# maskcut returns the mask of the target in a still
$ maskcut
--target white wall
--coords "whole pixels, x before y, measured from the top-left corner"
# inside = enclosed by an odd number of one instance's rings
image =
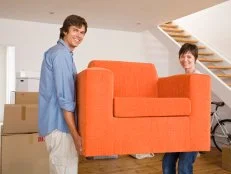
[[[158,44],[161,49],[159,49],[159,53],[160,53],[159,57],[161,57],[161,61],[165,63],[162,64],[166,66],[160,67],[164,69],[164,70],[167,69],[168,74],[167,74],[168,76],[177,74],[181,73],[185,73],[179,63],[178,54],[178,50],[179,52],[180,45],[164,32],[163,33],[159,27],[153,27],[149,29],[149,31],[158,42],[159,40],[159,44]],[[152,44],[155,45],[157,44]]]
[[[28,70],[39,71],[43,54],[44,51],[50,46],[54,44],[57,39],[57,34],[56,30],[58,30],[58,25],[52,25],[39,23],[27,22],[23,21],[13,20],[0,19],[1,26],[0,31],[2,33],[1,37],[0,44],[15,46],[16,55],[16,71],[23,70],[21,69]]]
[[[162,43],[155,37],[157,35],[152,35],[154,34],[149,31],[145,31],[143,33],[142,31],[143,41],[144,56],[146,61],[154,64],[157,70],[159,76],[168,76],[169,73],[168,68],[169,58],[168,60],[169,53],[165,45]]]
[[[77,70],[80,71],[84,69],[87,65],[90,60],[95,59],[110,59],[130,61],[147,62],[152,62],[151,59],[155,59],[163,57],[161,54],[165,55],[167,53],[159,53],[158,41],[154,37],[150,35],[156,44],[153,49],[153,43],[148,47],[145,38],[148,34],[131,32],[120,31],[89,28],[84,40],[80,46],[76,49],[74,54]],[[22,21],[16,20],[0,19],[1,26],[0,29],[1,37],[0,44],[9,45],[15,46],[16,50],[16,72],[21,70],[30,71],[40,71],[41,61],[42,63],[43,54],[49,47],[53,46],[57,42],[59,34],[59,29],[61,25],[41,23]],[[161,61],[155,61],[156,65],[160,70],[162,66],[165,66],[165,62]],[[146,58],[147,53],[150,50],[156,50],[156,52],[153,52],[151,57]],[[160,75],[166,74],[167,70],[166,71],[162,69]]]
[[[194,36],[198,38],[207,45],[208,45],[214,50],[215,50],[228,59],[231,60],[231,48],[230,50],[231,36],[230,32],[231,30],[231,22],[230,18],[231,14],[231,1],[226,1],[226,2],[193,14],[176,20],[175,22],[181,26],[183,28]]]
[[[4,83],[6,80],[6,67],[5,69],[6,65],[6,47],[2,45],[0,45],[0,83],[1,81],[0,86],[0,121],[2,121],[2,119],[4,111],[4,105],[6,101],[6,83]]]
[[[76,65],[78,70],[81,70],[86,67],[90,60],[94,59],[117,60],[121,60],[143,62],[145,61],[144,52],[144,51],[142,47],[142,35],[139,33],[129,32],[110,30],[98,29],[94,29],[90,28],[87,33],[81,46],[75,50],[76,60]]]

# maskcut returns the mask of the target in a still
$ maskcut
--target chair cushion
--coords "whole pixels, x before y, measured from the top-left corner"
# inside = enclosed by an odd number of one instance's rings
[[[189,99],[187,98],[157,98],[137,97],[115,97],[114,100],[114,117],[144,117],[175,116],[189,116],[191,112],[191,103]]]

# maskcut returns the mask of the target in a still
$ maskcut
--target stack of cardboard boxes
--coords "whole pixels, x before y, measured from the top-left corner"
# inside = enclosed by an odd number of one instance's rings
[[[38,92],[15,92],[15,104],[6,104],[4,110],[4,120],[3,125],[1,131],[1,173],[4,174],[49,174],[49,168],[48,155],[43,137],[39,137],[38,132]]]

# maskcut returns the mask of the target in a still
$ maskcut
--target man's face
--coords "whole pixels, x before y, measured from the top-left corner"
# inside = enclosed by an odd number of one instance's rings
[[[185,69],[189,69],[194,67],[195,65],[195,58],[192,54],[192,53],[188,51],[189,52],[187,52],[184,54],[180,55],[179,59],[181,66]]]
[[[85,35],[85,27],[82,25],[81,27],[71,26],[70,25],[69,30],[68,32],[64,32],[64,39],[63,37],[64,42],[68,45],[71,50],[73,51],[75,47],[77,47],[82,41]]]

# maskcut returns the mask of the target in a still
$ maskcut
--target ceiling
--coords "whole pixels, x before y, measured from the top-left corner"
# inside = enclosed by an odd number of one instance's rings
[[[135,0],[64,0],[17,0],[19,1],[11,0],[0,0],[0,18],[5,18],[39,22],[57,24],[62,24],[65,17],[71,14],[76,14],[84,17],[87,21],[90,28],[99,28],[110,29],[139,32],[150,28],[151,27],[167,21],[173,20],[190,14],[215,5],[225,1],[223,0],[159,0],[145,0],[141,1]]]

